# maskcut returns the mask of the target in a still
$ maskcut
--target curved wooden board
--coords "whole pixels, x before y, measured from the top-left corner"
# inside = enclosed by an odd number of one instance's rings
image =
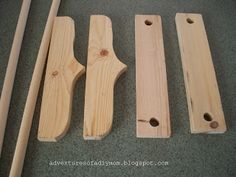
[[[74,25],[74,21],[69,17],[56,17],[54,23],[52,35],[45,78],[44,87],[41,110],[38,134],[38,139],[41,141],[56,141],[64,136],[69,126],[70,122],[72,102],[73,91],[74,85],[78,77],[82,75],[85,71],[84,66],[78,63],[74,56],[73,47],[74,40],[75,36]]]
[[[112,125],[113,117],[113,93],[114,85],[117,79],[126,69],[126,65],[120,62],[116,56],[114,52],[112,42],[113,44],[112,27],[111,21],[108,17],[101,15],[93,15],[90,19],[89,46],[88,50],[88,54],[86,84],[85,100],[84,123],[84,128],[83,133],[84,139],[90,139],[95,140],[100,139],[107,135],[111,129]]]

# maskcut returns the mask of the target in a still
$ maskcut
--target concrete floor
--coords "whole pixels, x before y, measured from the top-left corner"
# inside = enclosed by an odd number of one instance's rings
[[[27,177],[76,177],[99,177],[103,176],[122,177],[130,176],[139,177],[195,177],[199,176],[210,177],[236,177],[236,96],[235,92],[236,82],[236,1],[232,0],[225,1],[221,0],[187,0],[118,0],[80,0],[62,0],[59,12],[60,16],[71,16],[75,21],[76,28],[75,55],[84,66],[86,64],[89,22],[90,14],[104,14],[110,17],[113,23],[114,41],[114,49],[120,60],[128,65],[128,71],[119,79],[115,88],[114,121],[112,132],[103,141],[84,141],[82,137],[84,98],[85,75],[78,81],[74,94],[72,119],[69,131],[65,137],[57,143],[43,143],[36,140],[42,92],[42,87],[39,98],[34,118],[22,176]],[[203,16],[210,45],[223,105],[228,131],[221,135],[191,135],[190,133],[185,91],[183,76],[174,18],[177,12],[184,12],[201,13]],[[134,14],[158,14],[162,16],[169,91],[172,131],[172,137],[168,139],[137,139],[135,133],[135,61],[134,38]],[[9,172],[27,94],[37,54],[50,5],[50,0],[32,0],[30,12],[16,74],[15,83],[7,125],[2,155],[0,162],[0,177],[7,177]],[[0,0],[0,89],[2,88],[3,82],[16,24],[22,1],[8,0]],[[83,161],[93,160],[118,161],[130,160],[135,161],[168,161],[169,166],[151,166],[147,167],[125,166],[92,166],[49,166],[50,161],[56,160]]]

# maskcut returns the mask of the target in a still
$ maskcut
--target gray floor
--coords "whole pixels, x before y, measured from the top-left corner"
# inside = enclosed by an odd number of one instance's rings
[[[85,75],[78,82],[74,91],[73,111],[71,125],[67,135],[57,143],[41,143],[36,139],[39,116],[42,87],[39,97],[32,128],[22,176],[27,177],[45,177],[62,176],[71,177],[78,176],[82,177],[103,176],[122,177],[126,176],[145,177],[153,176],[157,177],[195,177],[199,176],[210,177],[236,177],[236,122],[235,118],[236,114],[236,71],[236,1],[232,0],[225,1],[221,0],[167,0],[80,0],[62,0],[59,15],[69,15],[75,20],[76,28],[75,54],[81,63],[86,65],[89,18],[90,14],[104,14],[112,18],[114,37],[114,48],[119,59],[128,65],[128,71],[119,79],[115,88],[114,121],[112,132],[103,141],[84,141],[82,137],[84,98]],[[210,45],[219,86],[228,130],[224,135],[190,135],[185,91],[180,56],[174,19],[176,12],[188,12],[201,13],[204,19]],[[135,61],[134,38],[134,14],[158,14],[162,16],[169,91],[172,131],[172,137],[168,139],[136,139],[135,134]],[[50,0],[33,0],[30,11],[17,71],[6,131],[2,156],[0,160],[0,177],[7,177],[9,172],[25,102],[37,53],[50,5]],[[0,90],[2,86],[16,24],[22,1],[8,0],[0,0]],[[151,160],[156,161],[161,160],[170,162],[168,166],[153,166],[149,167],[121,166],[117,167],[111,166],[94,167],[78,166],[50,166],[48,162],[56,160],[85,161],[89,160],[122,161],[126,160],[139,161]]]

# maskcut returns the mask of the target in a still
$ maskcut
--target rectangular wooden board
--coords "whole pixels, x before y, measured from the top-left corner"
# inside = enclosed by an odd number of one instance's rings
[[[163,40],[162,27],[161,17],[157,15],[135,15],[135,33],[136,55],[136,85],[137,115],[136,119],[137,131],[137,137],[144,138],[166,138],[170,137],[171,131],[170,125],[169,104],[168,97],[167,80],[166,69]]]
[[[210,50],[202,16],[201,14],[192,14],[176,13],[176,24],[181,55],[186,90],[190,121],[191,133],[222,133],[226,131],[226,126],[219,92],[215,73]]]

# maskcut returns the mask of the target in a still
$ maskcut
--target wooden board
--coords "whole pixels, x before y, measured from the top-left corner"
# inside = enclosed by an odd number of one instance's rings
[[[168,94],[167,83],[166,68],[164,51],[161,16],[156,15],[135,15],[135,33],[136,55],[136,85],[137,115],[136,119],[137,131],[137,137],[146,138],[166,138],[170,137],[171,131],[170,124],[169,107]]]
[[[107,135],[111,129],[112,125],[113,117],[113,93],[114,85],[119,76],[127,69],[126,65],[120,62],[116,56],[114,52],[112,43],[113,43],[112,25],[111,21],[108,17],[101,15],[93,15],[90,19],[90,27],[89,38],[88,55],[86,79],[85,105],[84,116],[84,128],[83,133],[84,139],[90,139],[95,140],[100,139]]]
[[[64,136],[69,126],[71,114],[73,90],[75,82],[79,76],[83,74],[85,70],[83,66],[77,62],[74,56],[73,47],[74,40],[75,36],[74,26],[74,22],[71,18],[67,17],[56,17],[54,23],[49,53],[44,85],[44,89],[41,107],[41,111],[38,134],[38,139],[41,141],[56,141]]]
[[[208,42],[203,20],[201,14],[190,14],[176,13],[176,22],[179,44],[180,49],[183,68],[187,98],[190,119],[191,133],[222,133],[226,131],[226,126],[219,92],[215,73]]]

